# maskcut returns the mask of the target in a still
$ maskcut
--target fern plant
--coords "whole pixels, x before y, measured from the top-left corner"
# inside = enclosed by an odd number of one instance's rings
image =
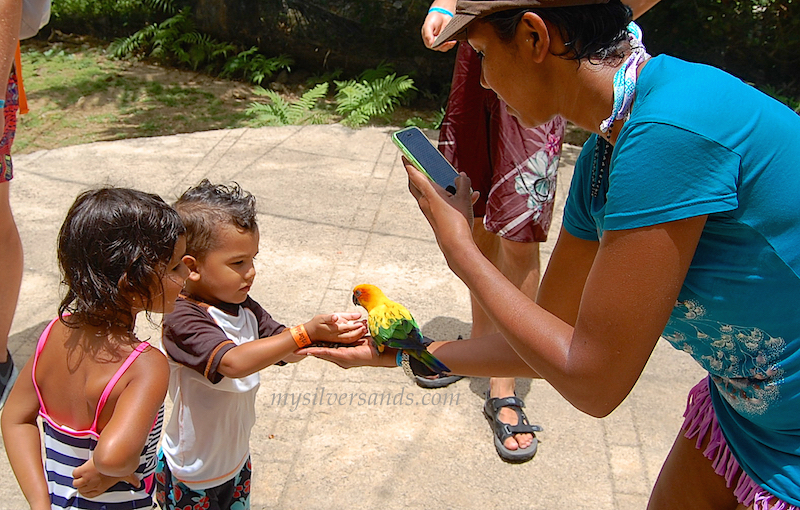
[[[431,129],[435,130],[440,128],[445,115],[445,109],[442,107],[439,111],[435,112],[430,121],[417,116],[406,119],[404,126],[406,127],[415,126],[424,129]]]
[[[330,82],[330,81],[338,79],[341,75],[343,71],[337,68],[335,70],[318,75],[313,75],[305,81],[306,86],[312,87],[320,83]]]
[[[108,53],[113,58],[120,59],[139,56],[145,53],[150,46],[150,43],[156,34],[161,28],[157,25],[149,25],[127,37],[114,40],[108,47]]]
[[[361,81],[372,82],[394,73],[394,66],[390,63],[383,61],[378,64],[377,68],[364,70],[358,77],[357,81]]]
[[[374,117],[388,117],[408,92],[416,89],[413,85],[413,80],[407,76],[398,77],[393,73],[386,76],[369,80],[363,80],[335,81],[337,88],[335,99],[337,103],[336,111],[343,116],[342,123],[351,127],[358,127],[365,124]]]
[[[114,58],[135,57],[147,54],[155,58],[168,62],[173,60],[197,70],[202,64],[210,68],[216,61],[226,58],[229,53],[235,50],[234,44],[219,42],[207,35],[198,32],[191,17],[189,8],[184,8],[175,15],[161,23],[150,25],[125,38],[115,40],[109,47],[109,53]]]
[[[321,124],[327,122],[329,116],[326,112],[316,109],[317,102],[326,96],[329,87],[329,83],[321,83],[304,93],[301,97],[294,101],[287,101],[274,91],[258,87],[253,91],[258,95],[267,97],[270,101],[269,103],[254,102],[246,109],[246,113],[255,117],[261,125],[287,125],[310,124]]]
[[[291,70],[290,66],[294,63],[292,59],[286,55],[268,58],[264,55],[260,53],[257,47],[253,46],[248,50],[243,51],[228,59],[224,65],[220,76],[224,78],[231,78],[239,76],[252,83],[260,85],[264,79],[272,77],[277,72],[282,69]]]
[[[162,12],[168,14],[172,15],[176,14],[178,10],[175,4],[175,0],[144,0],[142,3],[153,10]]]

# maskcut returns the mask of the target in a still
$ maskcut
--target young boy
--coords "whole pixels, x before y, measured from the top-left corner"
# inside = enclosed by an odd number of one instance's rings
[[[171,365],[169,393],[174,405],[162,442],[156,479],[158,501],[163,509],[191,507],[198,503],[219,509],[249,508],[250,474],[249,438],[255,419],[255,400],[260,370],[273,364],[279,364],[297,349],[316,341],[352,343],[367,333],[358,313],[318,315],[303,325],[287,328],[275,321],[248,293],[255,277],[254,258],[258,252],[259,234],[256,222],[255,198],[237,186],[214,185],[204,179],[199,185],[186,191],[174,205],[186,225],[187,253],[183,259],[190,271],[183,293],[176,303],[175,310],[164,318],[163,344]]]

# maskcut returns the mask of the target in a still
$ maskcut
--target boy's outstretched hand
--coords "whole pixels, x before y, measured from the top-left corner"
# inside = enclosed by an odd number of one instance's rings
[[[306,329],[309,336],[314,342],[321,342],[347,344],[351,344],[359,340],[367,334],[367,328],[366,323],[360,312],[341,312],[331,314],[314,316],[310,321],[305,324]]]

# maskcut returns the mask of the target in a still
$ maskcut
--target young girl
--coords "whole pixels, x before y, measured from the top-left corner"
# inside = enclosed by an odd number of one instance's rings
[[[128,189],[100,189],[80,194],[68,213],[58,238],[58,258],[67,292],[59,307],[59,318],[52,321],[41,335],[34,355],[26,363],[3,411],[2,433],[11,466],[31,508],[133,509],[152,508],[152,481],[169,377],[169,364],[162,353],[134,336],[135,319],[139,311],[169,313],[189,271],[181,260],[185,250],[184,226],[176,212],[156,196]],[[40,437],[36,416],[42,416],[46,456],[42,470]]]

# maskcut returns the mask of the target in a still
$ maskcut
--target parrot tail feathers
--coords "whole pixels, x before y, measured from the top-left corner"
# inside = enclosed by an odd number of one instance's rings
[[[426,350],[407,350],[408,354],[418,360],[430,369],[440,375],[444,375],[450,372],[450,369],[433,355]]]

